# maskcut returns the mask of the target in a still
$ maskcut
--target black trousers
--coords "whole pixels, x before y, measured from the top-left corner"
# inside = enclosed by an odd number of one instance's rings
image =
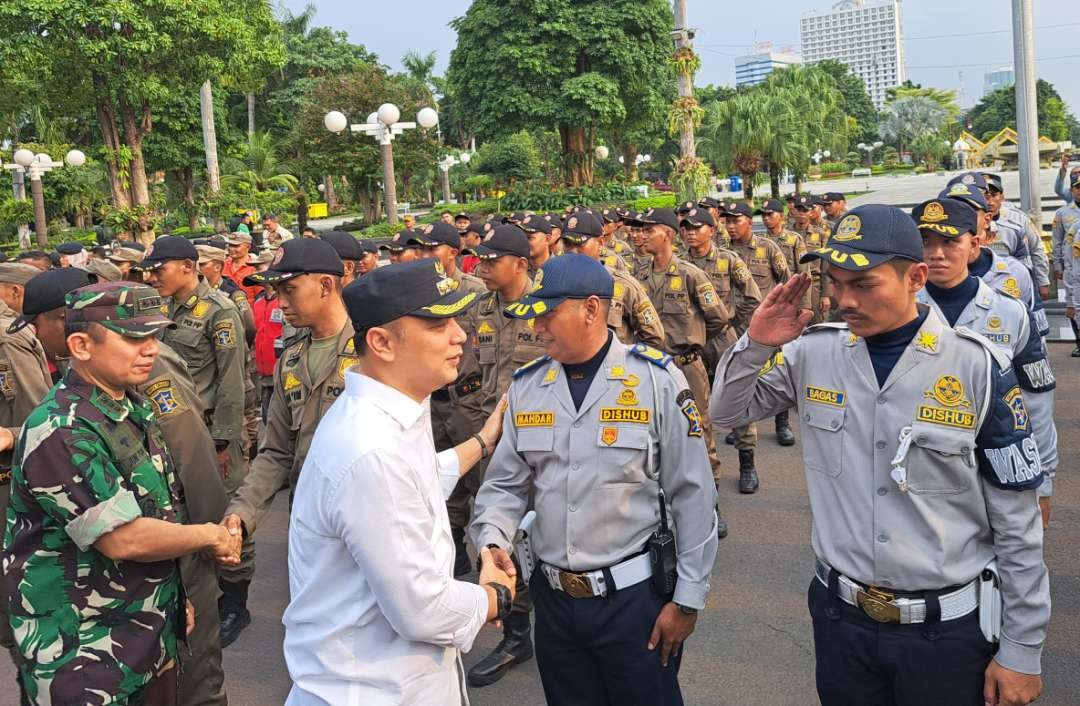
[[[823,706],[983,706],[984,673],[993,653],[993,645],[985,640],[979,626],[977,610],[961,618],[944,622],[906,625],[876,622],[859,609],[837,598],[830,600],[829,591],[814,577],[808,591],[808,602],[813,624],[815,645],[817,690]]]
[[[615,592],[606,597],[577,599],[551,588],[539,567],[532,575],[530,582],[535,609],[535,652],[548,706],[682,706],[683,701],[677,680],[681,657],[669,657],[667,668],[661,666],[659,645],[653,652],[647,649],[649,637],[662,607],[667,601],[653,592],[648,581]]]

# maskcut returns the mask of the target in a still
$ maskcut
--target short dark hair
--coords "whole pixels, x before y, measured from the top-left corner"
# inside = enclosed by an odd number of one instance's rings
[[[443,210],[445,211],[440,212],[440,217],[444,216],[445,215],[449,215],[453,216],[452,212],[448,210]]]
[[[277,221],[278,219],[277,215],[273,213],[268,213],[264,215],[263,214],[262,219],[263,221],[272,220]]]

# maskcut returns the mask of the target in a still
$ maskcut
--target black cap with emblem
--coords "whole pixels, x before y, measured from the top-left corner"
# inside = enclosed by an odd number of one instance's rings
[[[978,216],[975,210],[966,202],[952,198],[944,198],[927,201],[915,207],[912,212],[912,217],[920,231],[928,231],[949,238],[955,238],[965,234],[973,234],[977,231],[978,223]]]
[[[474,254],[481,259],[494,259],[501,256],[512,256],[528,258],[530,253],[529,243],[526,235],[519,226],[509,224],[494,227],[484,241],[474,249],[465,249],[470,254]]]
[[[455,226],[440,221],[420,226],[414,229],[406,241],[406,245],[419,245],[423,247],[436,247],[440,245],[448,245],[455,249],[461,249],[461,235]]]
[[[40,314],[64,307],[66,295],[71,291],[95,283],[97,278],[81,268],[59,268],[46,271],[29,279],[25,284],[22,314],[15,319],[8,328],[8,333],[15,333],[30,323]]]
[[[437,259],[429,258],[406,263],[394,264],[378,268],[344,288],[343,297],[347,312],[358,334],[377,326],[382,326],[405,316],[414,316],[426,318],[447,318],[459,315],[476,301],[477,293],[459,289],[455,281],[447,277],[442,265]]]
[[[667,226],[677,233],[679,226],[679,220],[673,208],[653,208],[643,213],[639,213],[631,224],[638,226],[661,225]]]
[[[245,277],[243,283],[247,285],[277,284],[304,274],[326,274],[341,277],[344,273],[344,266],[334,247],[327,241],[316,238],[303,238],[285,241],[277,250],[269,268],[262,272],[257,272]]]
[[[753,210],[747,203],[740,201],[730,201],[724,204],[724,211],[723,215],[726,217],[733,217],[744,216],[748,218],[753,218]]]
[[[572,244],[581,244],[591,238],[603,236],[603,226],[599,219],[590,210],[581,210],[568,216],[563,224],[562,237]]]
[[[780,201],[776,199],[768,199],[763,202],[758,212],[762,214],[775,213],[783,213],[784,207]]]
[[[535,214],[531,214],[524,219],[520,225],[521,229],[527,234],[536,233],[551,234],[553,218],[549,215]]]
[[[805,254],[799,262],[806,263],[819,259],[841,269],[857,271],[870,269],[897,258],[923,262],[923,244],[919,230],[910,216],[899,208],[875,204],[857,207],[840,220],[827,245],[816,251]]]
[[[350,233],[343,231],[328,231],[321,234],[319,237],[330,244],[337,253],[341,260],[347,260],[356,261],[362,259],[366,251],[359,240]]]
[[[198,253],[194,244],[186,238],[179,236],[165,236],[157,239],[147,247],[141,262],[132,265],[133,269],[146,270],[157,269],[169,261],[186,260],[198,261]]]
[[[715,220],[707,208],[698,208],[696,207],[680,213],[680,224],[696,228],[704,226],[716,226]]]

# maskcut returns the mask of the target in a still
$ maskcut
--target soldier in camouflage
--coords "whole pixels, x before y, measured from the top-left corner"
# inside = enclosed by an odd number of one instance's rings
[[[21,675],[30,704],[176,704],[178,644],[194,628],[195,615],[181,588],[176,558],[207,550],[225,565],[239,562],[239,536],[216,524],[186,525],[184,494],[150,404],[129,390],[149,378],[159,348],[155,336],[171,323],[161,312],[161,300],[151,289],[124,283],[104,283],[80,288],[66,296],[65,326],[72,367],[26,420],[15,453],[11,501],[7,514],[3,565],[12,625],[22,658]]]

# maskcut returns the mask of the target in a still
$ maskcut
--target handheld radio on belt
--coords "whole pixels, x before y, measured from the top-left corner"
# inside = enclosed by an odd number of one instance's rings
[[[651,458],[647,460],[647,466],[655,469],[656,478],[658,485],[658,497],[660,516],[660,526],[650,535],[647,545],[650,559],[652,588],[658,595],[669,596],[674,592],[677,579],[677,548],[674,534],[668,525],[665,492],[660,484],[661,466],[659,447],[660,435],[657,431],[657,457],[654,465]],[[653,395],[653,405],[656,411],[657,425],[661,424],[658,404],[659,396],[652,365],[648,366]],[[650,423],[650,437],[654,429]],[[652,443],[650,439],[649,447],[651,456]]]

